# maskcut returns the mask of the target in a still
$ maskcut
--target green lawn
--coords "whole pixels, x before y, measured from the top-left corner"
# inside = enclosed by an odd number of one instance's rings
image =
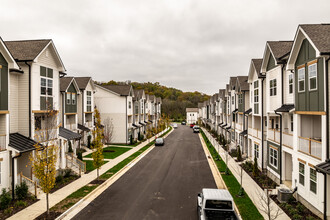
[[[95,169],[93,165],[93,161],[91,160],[84,160],[85,163],[86,161],[86,171],[87,173],[93,171]],[[110,161],[104,161],[104,165],[105,164]]]
[[[252,219],[254,220],[263,219],[262,215],[259,212],[247,194],[246,194],[242,197],[237,196],[240,189],[240,185],[239,183],[229,170],[229,175],[223,174],[226,169],[226,165],[224,161],[222,160],[217,160],[215,159],[219,156],[217,152],[213,146],[209,141],[202,130],[200,130],[200,131],[207,146],[217,166],[226,185],[233,198],[238,209],[241,215],[242,219]]]
[[[130,150],[132,149],[130,148],[114,147],[107,147],[103,149],[103,155],[105,159],[113,159]],[[93,153],[89,154],[83,157],[89,158],[92,158],[92,154]],[[107,150],[112,150],[115,152],[104,152]]]
[[[142,142],[137,142],[131,145],[132,144],[111,144],[109,145],[118,146],[125,146],[134,147],[140,144]]]

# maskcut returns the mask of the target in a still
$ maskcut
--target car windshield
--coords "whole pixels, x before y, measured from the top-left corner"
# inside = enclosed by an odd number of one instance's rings
[[[194,126],[194,129],[199,129],[199,127],[198,126]]]
[[[162,143],[163,141],[163,139],[161,138],[157,138],[156,141],[156,143]]]
[[[220,209],[225,210],[223,209],[232,210],[232,203],[231,201],[227,201],[211,200],[206,200],[205,208],[208,209]]]
[[[218,219],[227,220],[234,220],[238,219],[234,211],[228,211],[212,210],[205,210],[205,215],[207,220],[214,220]]]

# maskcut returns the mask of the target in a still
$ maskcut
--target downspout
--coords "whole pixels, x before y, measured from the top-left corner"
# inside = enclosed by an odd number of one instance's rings
[[[14,156],[11,157],[12,167],[12,199],[16,198],[15,197],[15,171],[14,160],[22,155],[21,154],[20,152],[18,155]],[[12,155],[12,150],[11,153]]]
[[[280,173],[280,184],[282,184],[282,114],[281,114],[276,111],[275,110],[275,114],[279,115],[280,117],[280,150],[279,148],[280,156],[280,161],[279,165],[280,165],[279,169]]]
[[[326,146],[326,161],[329,160],[329,75],[328,77],[329,71],[328,67],[329,65],[329,61],[330,57],[328,57],[325,62],[325,75],[326,81],[325,79],[326,89]],[[324,213],[324,219],[327,219],[327,175],[328,174],[324,173]]]
[[[85,102],[84,104],[84,91],[86,90],[82,90],[82,125],[86,126],[85,125],[85,119],[84,106]]]
[[[261,133],[262,137],[261,136],[262,144],[262,149],[261,147],[262,153],[262,162],[261,167],[263,171],[264,167],[264,115],[263,108],[264,102],[263,104],[264,100],[263,93],[264,93],[263,84],[265,78],[263,76],[261,83],[262,81],[261,86],[261,114],[261,129],[262,135]]]
[[[62,107],[63,105],[62,112],[62,127],[64,127],[64,119],[65,105],[66,101],[65,92],[62,92],[62,98],[63,96],[62,101]]]
[[[31,121],[31,115],[32,117],[31,110],[31,66],[26,60],[25,63],[28,67],[29,71],[29,80],[28,78],[29,82],[28,80],[29,88],[29,95],[28,93],[29,97],[29,137],[32,138],[31,135],[32,137]]]

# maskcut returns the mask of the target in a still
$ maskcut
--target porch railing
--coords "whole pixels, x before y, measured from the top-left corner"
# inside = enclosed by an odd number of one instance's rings
[[[74,171],[80,175],[81,175],[81,172],[86,172],[86,162],[82,161],[76,157],[71,154],[66,154],[66,166]]]
[[[293,135],[285,132],[282,132],[282,144],[288,147],[291,147],[292,149],[293,141]],[[275,129],[268,129],[268,139],[278,143],[280,143],[280,131],[279,131]]]
[[[20,173],[19,175],[18,173],[18,181],[20,184],[24,181],[27,184],[28,188],[28,189],[30,193],[35,195],[36,198],[37,196],[38,188],[41,188],[37,182],[38,181],[34,181]]]
[[[6,137],[8,137],[4,134],[0,134],[0,151],[5,150],[6,150]]]
[[[317,159],[321,159],[322,157],[322,141],[318,141],[311,138],[300,137],[299,135],[299,143],[298,150],[302,152],[317,158]]]

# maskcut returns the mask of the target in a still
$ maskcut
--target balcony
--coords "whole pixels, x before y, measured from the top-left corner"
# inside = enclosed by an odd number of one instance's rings
[[[298,149],[299,151],[316,158],[320,160],[321,160],[322,156],[322,142],[319,138],[319,140],[311,139],[313,138],[300,137],[299,135],[299,144]]]
[[[6,135],[4,134],[0,134],[0,151],[6,150]]]
[[[292,148],[293,142],[293,135],[285,132],[282,132],[282,144],[287,147]],[[280,144],[280,131],[279,131],[275,129],[268,129],[268,139],[277,143]]]
[[[249,127],[248,132],[249,135],[251,135],[256,138],[261,139],[262,135],[261,134],[261,130],[257,129],[256,129]]]

